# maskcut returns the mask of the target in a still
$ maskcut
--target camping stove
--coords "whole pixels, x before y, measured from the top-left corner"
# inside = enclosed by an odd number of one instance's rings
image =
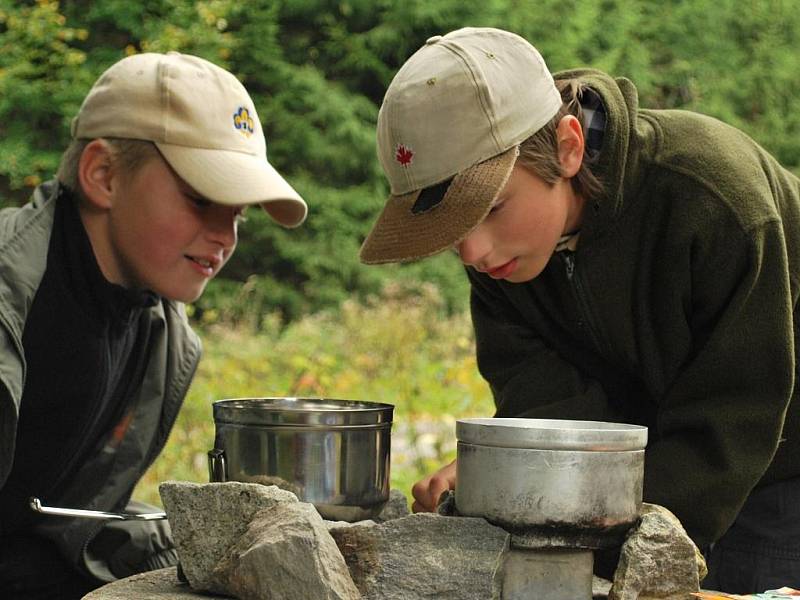
[[[511,535],[510,550],[504,566],[502,600],[527,600],[536,599],[559,600],[591,600],[594,559],[594,551],[621,546],[625,530],[602,530],[590,531],[585,528],[555,528],[548,531],[539,526],[506,528]]]
[[[457,422],[457,483],[455,494],[455,510],[459,515],[481,517],[511,533],[511,548],[504,566],[503,600],[542,598],[549,600],[592,600],[593,550],[620,546],[627,530],[636,522],[641,505],[645,446],[647,439],[647,427],[606,422],[495,418],[491,419],[464,419]]]

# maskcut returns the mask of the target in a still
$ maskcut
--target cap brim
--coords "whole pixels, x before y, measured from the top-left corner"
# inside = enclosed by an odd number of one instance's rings
[[[407,194],[390,196],[384,208],[362,246],[359,254],[361,262],[368,264],[411,261],[433,255],[452,247],[464,239],[487,215],[495,199],[505,185],[517,159],[519,147],[515,146],[505,152],[462,171],[454,177],[441,201],[428,210],[414,214],[412,210],[422,190],[417,190]]]
[[[214,202],[233,205],[261,204],[266,212],[277,222],[286,227],[298,227],[306,218],[307,206],[304,200],[280,174],[267,162],[266,157],[239,152],[214,149],[201,149],[161,143],[155,144],[169,164],[182,179],[203,196]]]

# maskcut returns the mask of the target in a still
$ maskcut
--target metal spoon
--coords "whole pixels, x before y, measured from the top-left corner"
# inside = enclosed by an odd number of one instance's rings
[[[51,507],[43,506],[40,500],[35,497],[28,498],[31,509],[39,513],[54,516],[77,517],[101,520],[143,520],[145,521],[166,519],[166,513],[162,512],[138,514],[126,513],[115,513],[100,511]]]

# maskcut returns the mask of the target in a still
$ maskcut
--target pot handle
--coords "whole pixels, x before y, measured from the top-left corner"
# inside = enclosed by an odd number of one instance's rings
[[[159,520],[166,519],[166,513],[162,512],[138,514],[130,513],[114,513],[102,511],[43,506],[38,498],[32,496],[29,500],[29,506],[34,511],[45,515],[71,517],[77,517],[100,520]]]
[[[214,448],[208,452],[209,480],[211,482],[227,482],[227,467],[224,450]]]

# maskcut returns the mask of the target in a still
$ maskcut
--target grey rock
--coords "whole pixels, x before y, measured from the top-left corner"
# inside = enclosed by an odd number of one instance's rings
[[[376,525],[376,522],[372,520],[365,520],[353,522],[353,523],[345,521],[339,521],[323,520],[325,527],[329,530],[335,528],[352,527],[361,525],[365,526]]]
[[[407,600],[443,598],[450,600],[484,600],[500,598],[502,586],[502,565],[509,546],[509,534],[480,518],[444,517],[429,513],[419,513],[372,526],[356,526],[344,528],[332,528],[330,532],[342,553],[355,583],[365,600]]]
[[[296,483],[288,481],[278,476],[260,475],[248,477],[243,477],[240,481],[248,483],[256,483],[267,486],[276,486],[281,489],[291,492],[299,499],[303,497],[303,491],[301,486]]]
[[[440,495],[436,510],[437,514],[444,516],[459,516],[455,502],[455,494],[454,490],[447,490]]]
[[[399,490],[393,488],[390,492],[388,501],[382,510],[373,520],[378,523],[388,521],[410,515],[410,512],[405,495]]]
[[[227,600],[229,596],[211,595],[201,594],[192,590],[189,585],[178,580],[175,566],[163,569],[146,572],[107,584],[87,594],[82,600]]]
[[[306,503],[286,503],[257,513],[244,533],[215,568],[214,579],[221,582],[236,597],[251,600],[294,600],[301,598],[320,600],[359,600],[360,595],[352,580],[346,564],[337,546],[314,507]]]
[[[404,494],[399,489],[390,490],[389,498],[380,513],[371,519],[353,522],[325,520],[325,523],[328,529],[342,527],[350,527],[356,525],[374,525],[406,516],[411,514],[409,509],[408,502]]]
[[[230,548],[247,529],[250,522],[257,512],[282,504],[298,502],[296,495],[273,486],[266,486],[254,483],[233,482],[200,484],[185,482],[168,481],[159,485],[159,492],[172,529],[181,566],[192,589],[225,594],[227,590],[213,579],[214,568]]]
[[[596,599],[599,598],[607,598],[612,585],[612,582],[604,578],[594,575],[592,579],[592,597]]]
[[[675,515],[664,507],[644,503],[640,515],[640,523],[630,530],[622,547],[619,561],[608,596],[608,600],[692,600],[691,593],[699,591],[699,583],[707,572],[705,560]]]

